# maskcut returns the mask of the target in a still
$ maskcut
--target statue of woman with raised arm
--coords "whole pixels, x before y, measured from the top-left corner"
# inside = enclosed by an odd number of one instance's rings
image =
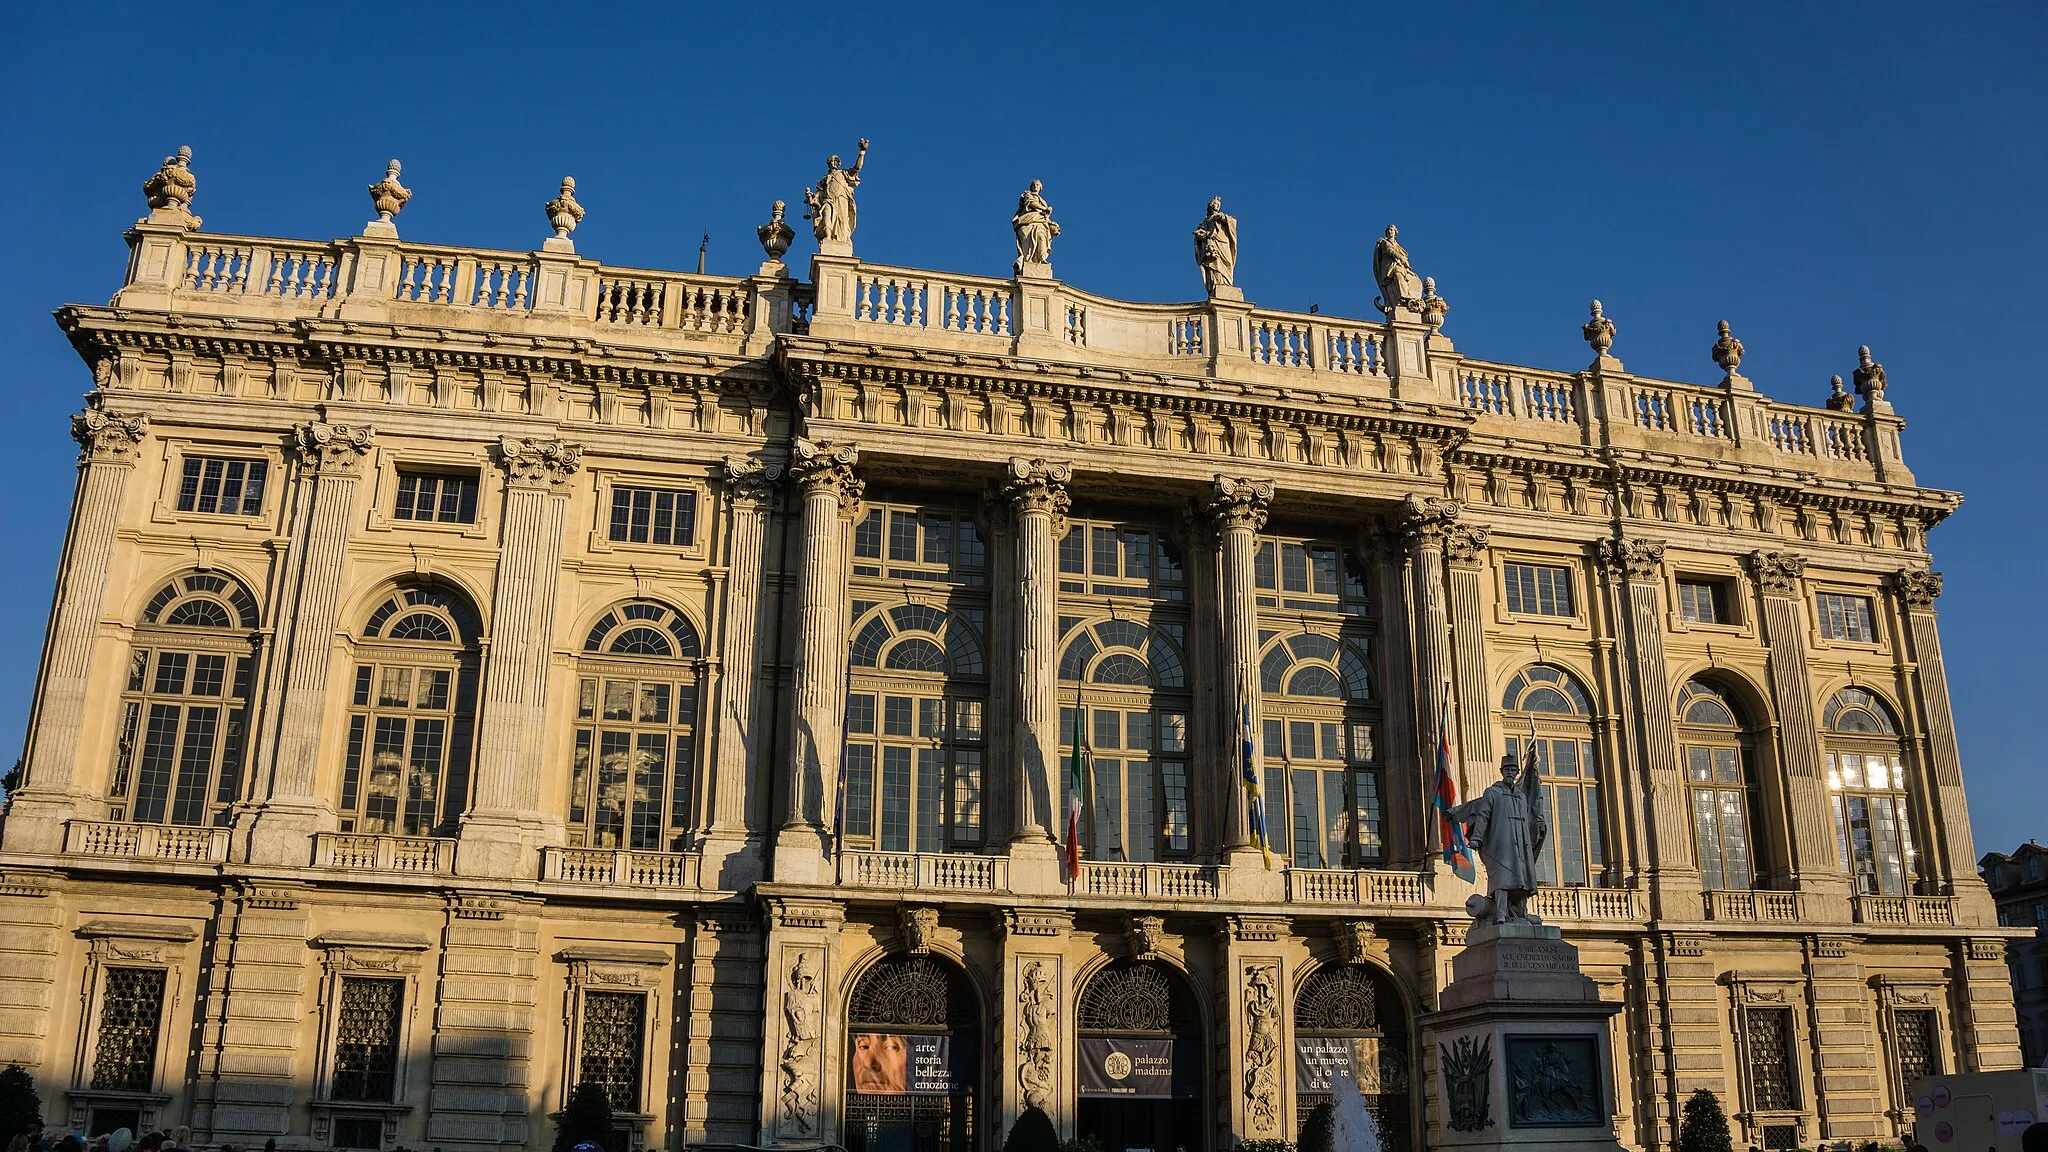
[[[842,169],[839,155],[828,157],[827,169],[814,190],[805,190],[805,201],[810,210],[806,217],[812,220],[814,236],[821,243],[849,244],[857,222],[854,190],[858,185],[869,141],[863,137],[858,144],[859,151],[852,169]]]

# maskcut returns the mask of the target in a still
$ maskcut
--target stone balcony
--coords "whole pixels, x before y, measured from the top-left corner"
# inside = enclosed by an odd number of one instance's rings
[[[72,856],[126,859],[155,862],[202,864],[221,864],[228,859],[229,832],[226,828],[176,826],[103,821],[71,820],[66,828],[65,853]]]
[[[455,841],[445,838],[338,833],[315,833],[312,866],[322,868],[338,868],[356,872],[396,873],[422,875],[448,875],[453,873]]]

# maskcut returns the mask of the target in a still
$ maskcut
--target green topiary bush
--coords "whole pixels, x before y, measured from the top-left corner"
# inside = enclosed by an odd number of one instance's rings
[[[40,1108],[41,1104],[32,1075],[19,1064],[10,1064],[0,1070],[0,1146],[18,1134],[29,1131],[32,1140],[41,1131],[43,1124]]]
[[[1688,1099],[1683,1109],[1676,1152],[1732,1152],[1732,1137],[1728,1123],[1717,1097],[1710,1091],[1700,1088]]]
[[[1333,1103],[1326,1101],[1316,1105],[1304,1120],[1298,1145],[1298,1152],[1334,1152],[1335,1107]]]
[[[592,1143],[604,1148],[606,1152],[628,1152],[618,1144],[614,1129],[611,1104],[602,1086],[587,1082],[576,1085],[563,1109],[549,1116],[557,1128],[551,1152],[571,1152],[578,1143]]]
[[[1034,1106],[1022,1112],[1010,1131],[1003,1147],[1003,1152],[1060,1152],[1061,1146],[1055,1127],[1046,1113]]]

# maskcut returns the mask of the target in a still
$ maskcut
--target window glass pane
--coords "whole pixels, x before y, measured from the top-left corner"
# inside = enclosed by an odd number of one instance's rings
[[[1123,833],[1121,818],[1123,807],[1121,782],[1122,760],[1097,758],[1093,763],[1095,799],[1092,858],[1104,860],[1123,860]]]
[[[873,799],[875,748],[870,744],[849,744],[845,750],[846,791],[842,800],[844,812],[843,832],[847,837],[865,838],[873,835]]]
[[[1153,767],[1144,760],[1126,761],[1127,858],[1134,861],[1152,861],[1157,859],[1157,812],[1155,807]]]
[[[1296,769],[1290,775],[1292,788],[1289,797],[1292,816],[1291,828],[1294,846],[1293,860],[1296,867],[1313,868],[1330,867],[1323,854],[1325,846],[1319,829],[1318,792],[1317,773],[1312,770]]]
[[[882,749],[881,824],[879,846],[886,851],[910,851],[911,782],[911,748],[891,746]]]

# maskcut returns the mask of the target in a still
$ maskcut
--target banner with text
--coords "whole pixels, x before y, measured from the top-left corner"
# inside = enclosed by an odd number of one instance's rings
[[[1191,1045],[1183,1045],[1172,1039],[1135,1039],[1083,1037],[1079,1041],[1079,1088],[1081,1096],[1138,1099],[1198,1098],[1201,1094],[1198,1051]]]
[[[948,1036],[881,1033],[857,1033],[852,1036],[852,1069],[855,1092],[870,1094],[949,1095],[965,1090],[972,1076],[971,1057],[956,1068]]]

